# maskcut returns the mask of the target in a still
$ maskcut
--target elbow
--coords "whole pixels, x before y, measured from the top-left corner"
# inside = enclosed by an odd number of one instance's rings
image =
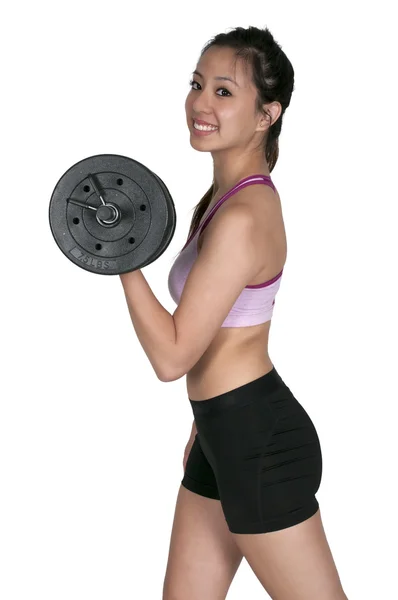
[[[158,378],[161,382],[169,382],[174,380],[170,378],[170,376],[163,372],[157,372],[156,374]]]
[[[163,382],[170,382],[175,381],[179,379],[185,375],[180,373],[178,374],[173,373],[173,374],[168,373],[166,374],[158,374],[158,379]]]
[[[170,373],[164,369],[157,368],[159,369],[154,369],[157,377],[161,382],[166,382],[170,381]]]
[[[186,375],[189,371],[191,367],[188,363],[188,356],[182,356],[182,351],[174,352],[167,362],[163,361],[163,364],[158,366],[157,374],[158,378],[163,382],[168,382],[175,381],[181,378]]]
[[[181,378],[185,375],[186,375],[187,371],[183,369],[174,369],[168,368],[157,372],[157,376],[160,381],[165,382],[170,382],[175,381]]]

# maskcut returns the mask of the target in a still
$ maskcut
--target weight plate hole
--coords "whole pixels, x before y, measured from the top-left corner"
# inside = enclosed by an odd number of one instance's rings
[[[102,249],[102,245],[98,243],[95,245],[96,250],[100,250]]]
[[[122,184],[123,186],[123,180],[122,178],[118,178],[117,180],[117,184],[121,186]]]
[[[130,237],[128,241],[129,241],[130,245],[131,244],[135,243],[135,238],[131,237]]]
[[[146,205],[141,205],[140,208],[141,211],[145,211],[146,209]]]
[[[90,190],[90,186],[86,185],[85,185],[83,189],[84,191],[84,192],[88,193]]]
[[[76,217],[77,218],[73,218],[73,222],[75,225],[79,224],[80,220],[80,219]]]

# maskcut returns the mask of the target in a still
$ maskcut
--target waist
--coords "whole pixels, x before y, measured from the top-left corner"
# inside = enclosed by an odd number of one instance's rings
[[[187,374],[186,381],[188,398],[193,401],[202,401],[220,395],[256,379],[264,375],[273,369],[273,364],[268,355],[262,356],[254,355],[250,353],[233,358],[227,357],[220,358],[200,367],[197,365]]]
[[[222,328],[194,367],[187,373],[186,381],[188,396],[193,399],[205,399],[219,394],[238,385],[263,374],[272,368],[272,363],[268,355],[268,342],[270,326],[270,321],[260,325],[244,328]]]
[[[189,398],[190,403],[194,414],[195,420],[203,417],[214,416],[230,409],[245,406],[260,398],[265,399],[277,394],[282,393],[286,395],[292,396],[291,392],[273,365],[270,370],[260,376],[250,380],[227,391],[199,401]]]

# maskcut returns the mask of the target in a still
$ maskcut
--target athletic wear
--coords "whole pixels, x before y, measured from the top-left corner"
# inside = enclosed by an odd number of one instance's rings
[[[319,505],[315,495],[320,485],[322,474],[322,455],[318,435],[312,420],[273,367],[267,374],[235,389],[209,399],[190,401],[197,429],[197,434],[187,460],[185,473],[181,482],[184,487],[202,496],[220,500],[227,525],[232,533],[263,533],[287,528],[306,520],[317,512]]]
[[[276,294],[280,286],[283,270],[274,277],[263,283],[252,286],[247,286],[243,289],[221,327],[241,327],[257,325],[269,321],[272,317]],[[190,237],[170,270],[168,281],[169,292],[177,305],[180,300],[185,283],[192,266],[198,255],[197,244],[200,233],[204,230],[220,206],[235,193],[248,185],[259,184],[266,184],[275,189],[270,177],[261,174],[247,177],[239,182],[216,203],[204,221]]]

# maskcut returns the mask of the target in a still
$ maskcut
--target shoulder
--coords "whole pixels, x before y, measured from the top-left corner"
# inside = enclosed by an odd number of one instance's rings
[[[232,203],[227,206],[221,206],[220,208],[208,224],[202,234],[203,239],[202,244],[203,249],[219,245],[223,243],[228,244],[234,243],[238,245],[246,244],[252,240],[256,227],[256,221],[255,212],[249,209],[247,205],[243,203]]]
[[[248,207],[247,208],[255,213],[260,210],[262,212],[266,211],[270,212],[276,209],[280,203],[279,193],[274,188],[269,185],[263,184],[252,184],[238,191],[234,196],[236,205],[237,203]]]
[[[283,220],[280,198],[278,192],[268,185],[260,184],[253,184],[242,189],[237,192],[225,202],[220,207],[212,219],[215,228],[216,223],[221,223],[239,221],[241,225],[258,232],[262,234],[266,231],[274,230],[277,225]]]
[[[230,247],[234,246],[239,247],[241,254],[246,256],[246,260],[252,260],[261,273],[260,281],[270,278],[281,270],[286,260],[287,254],[287,243],[285,226],[279,194],[274,189],[267,185],[250,185],[229,198],[218,210],[202,234],[202,246],[207,245],[208,252],[216,252],[217,244],[223,241]]]
[[[269,252],[269,245],[281,246],[284,242],[286,246],[285,232],[280,198],[278,193],[272,186],[261,184],[256,184],[245,187],[226,200],[218,209],[199,236],[197,248],[199,254],[202,250],[204,243],[208,243],[214,235],[225,236],[227,227],[231,237],[238,234],[240,242],[245,228],[247,235],[256,246],[257,253],[262,254],[263,250]]]

